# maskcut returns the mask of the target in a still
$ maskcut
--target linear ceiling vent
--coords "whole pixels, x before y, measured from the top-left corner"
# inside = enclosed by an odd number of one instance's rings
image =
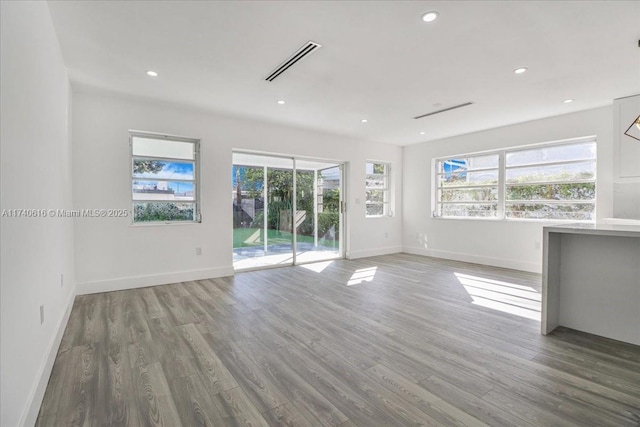
[[[418,119],[438,114],[448,111],[464,107],[469,106],[473,104],[473,102],[467,102],[465,103],[445,108],[435,111],[421,115],[414,117],[414,119]]]
[[[273,81],[284,72],[301,60],[322,46],[320,44],[310,41],[309,41],[299,49],[291,56],[274,70],[270,74],[269,76],[264,79],[267,81]]]

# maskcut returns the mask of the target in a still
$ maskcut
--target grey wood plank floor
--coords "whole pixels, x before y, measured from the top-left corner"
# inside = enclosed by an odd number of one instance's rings
[[[433,426],[640,426],[640,347],[562,328],[547,337],[539,335],[540,275],[403,254],[397,254],[358,260],[249,272],[229,277],[76,297],[38,417],[37,426],[379,426],[429,425]]]

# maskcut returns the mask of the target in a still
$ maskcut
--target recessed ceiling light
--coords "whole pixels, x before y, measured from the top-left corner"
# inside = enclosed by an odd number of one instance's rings
[[[516,74],[520,74],[524,73],[529,69],[526,67],[521,67],[514,70],[515,75]]]
[[[575,101],[572,99],[567,99],[563,101],[565,104],[571,103]]]
[[[150,70],[146,71],[146,73],[148,76],[154,77],[157,77],[158,75],[157,71]]]
[[[426,132],[422,131],[421,130],[420,135],[425,135]]]
[[[361,119],[362,124],[363,123],[367,123],[369,121],[366,119]]]
[[[437,11],[431,11],[424,13],[422,16],[422,20],[425,22],[432,22],[438,18],[439,14]]]
[[[281,105],[285,104],[285,101],[283,100],[279,100],[278,99],[277,104]]]

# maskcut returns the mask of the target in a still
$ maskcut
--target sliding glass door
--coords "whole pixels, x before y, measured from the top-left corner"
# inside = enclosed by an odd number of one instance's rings
[[[249,269],[277,265],[289,265],[338,258],[343,255],[342,238],[343,217],[342,210],[342,168],[340,164],[234,152],[232,173],[233,191],[233,249],[234,269]]]

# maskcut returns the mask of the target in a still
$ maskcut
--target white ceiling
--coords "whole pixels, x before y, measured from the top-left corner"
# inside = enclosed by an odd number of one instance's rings
[[[382,142],[404,145],[610,104],[613,99],[640,93],[640,1],[471,1],[467,2],[333,1],[180,2],[150,1],[49,1],[49,5],[71,79],[76,84],[152,98],[239,116],[259,119]],[[270,83],[263,80],[269,72],[310,39],[324,46]],[[472,100],[475,105],[414,121],[413,116]],[[438,10],[441,17],[430,25],[420,20],[422,12]],[[512,71],[523,65],[530,70],[519,76]],[[147,77],[145,71],[150,69],[159,72],[158,78]],[[562,102],[568,97],[576,100],[569,105]],[[278,99],[286,99],[286,105],[276,105]]]

